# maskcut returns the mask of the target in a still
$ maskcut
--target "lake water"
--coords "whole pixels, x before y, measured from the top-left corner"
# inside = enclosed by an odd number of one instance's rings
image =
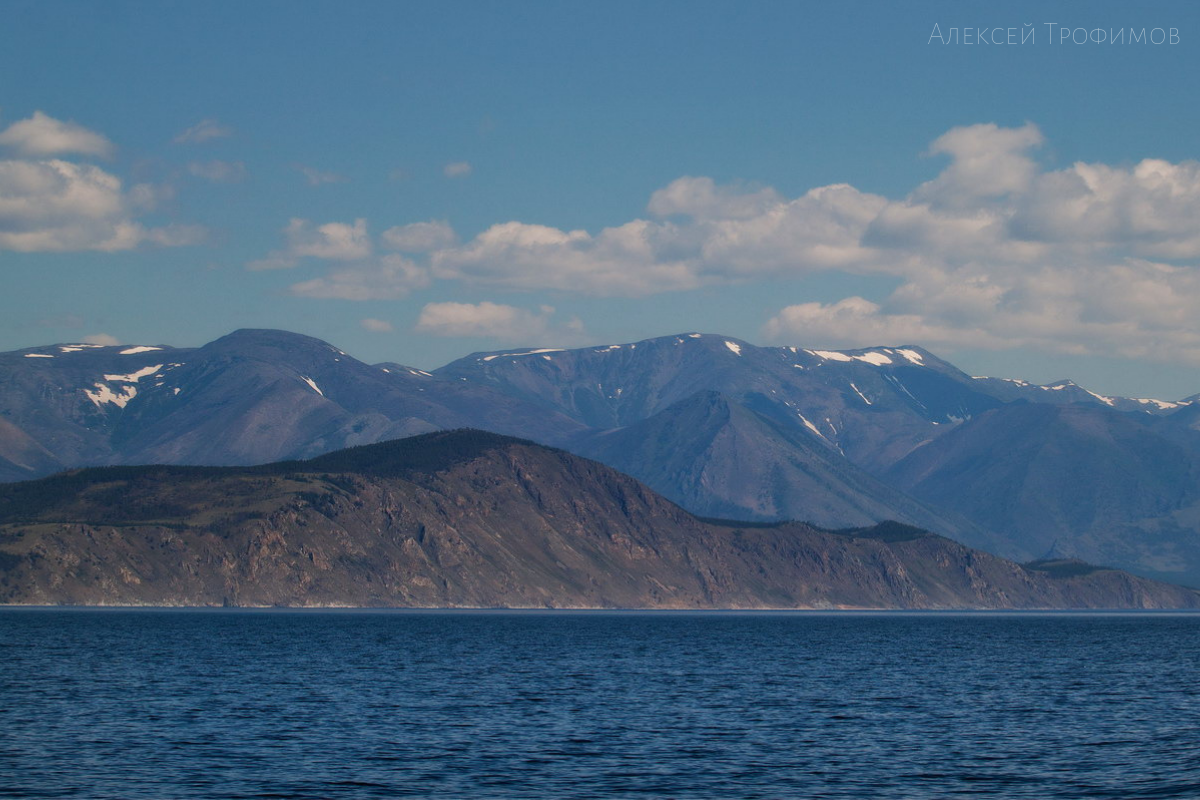
[[[158,611],[0,609],[0,796],[69,798],[603,798],[1200,798],[1200,616],[919,614]]]

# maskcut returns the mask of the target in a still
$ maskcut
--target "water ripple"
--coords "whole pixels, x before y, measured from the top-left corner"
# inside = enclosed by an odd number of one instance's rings
[[[366,613],[0,610],[0,796],[63,798],[620,798],[1193,798],[1200,797],[1200,617],[1181,615],[970,615]]]

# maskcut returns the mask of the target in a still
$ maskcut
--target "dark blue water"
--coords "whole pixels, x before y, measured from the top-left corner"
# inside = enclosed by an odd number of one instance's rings
[[[582,798],[609,797],[716,798],[1200,798],[1200,617],[1195,616],[229,612],[0,610],[0,796],[69,798]]]

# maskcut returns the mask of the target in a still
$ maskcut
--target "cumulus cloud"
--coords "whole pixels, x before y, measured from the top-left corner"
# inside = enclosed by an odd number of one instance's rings
[[[83,343],[105,346],[113,346],[121,344],[121,341],[109,334],[105,333],[98,333],[83,337]]]
[[[790,339],[802,336],[806,344],[835,347],[860,347],[889,343],[915,343],[946,344],[952,342],[957,346],[995,346],[999,341],[982,330],[950,327],[931,322],[919,314],[885,313],[877,303],[855,296],[830,304],[811,302],[786,307],[765,323],[764,332],[771,339]]]
[[[452,245],[456,240],[455,232],[447,221],[428,221],[393,227],[383,231],[382,238],[386,245],[396,250],[413,253],[429,252]]]
[[[325,259],[348,260],[365,257],[371,253],[371,245],[364,219],[357,219],[353,224],[339,223],[328,223],[313,228],[306,220],[292,219],[285,231],[290,251],[299,256],[308,256]]]
[[[796,341],[819,346],[859,346],[912,343],[952,350],[961,348],[1004,349],[1023,347],[1070,355],[1099,354],[1119,357],[1200,363],[1200,333],[1193,322],[1200,303],[1200,278],[1193,269],[1132,259],[1116,264],[1072,268],[1048,266],[996,276],[975,269],[948,273],[933,272],[903,285],[880,304],[855,296],[832,304],[802,303],[786,307],[764,324],[764,333],[775,341]]]
[[[388,228],[380,246],[406,254],[393,264],[370,258],[367,235],[340,237],[347,258],[363,261],[293,287],[295,294],[341,298],[399,297],[433,279],[520,291],[552,291],[599,296],[638,296],[769,279],[784,280],[831,272],[891,278],[896,288],[887,296],[845,298],[818,304],[799,296],[767,321],[763,333],[775,340],[811,345],[925,344],[945,349],[1025,347],[1060,353],[1091,353],[1200,363],[1200,163],[1146,159],[1130,165],[1083,163],[1049,169],[1036,158],[1045,138],[1035,124],[1010,128],[985,123],[952,129],[932,142],[926,156],[941,161],[937,174],[902,197],[886,197],[843,184],[820,186],[790,198],[769,187],[722,185],[703,175],[682,177],[651,194],[646,217],[596,231],[568,230],[516,220],[493,225],[462,242],[446,222],[432,221]],[[504,335],[514,340],[547,332],[547,314],[496,304],[431,304],[417,329],[444,335]],[[341,251],[320,230],[296,221],[295,242],[268,257],[290,267],[302,256]]]
[[[245,179],[247,172],[244,162],[231,162],[216,160],[205,162],[191,162],[188,166],[188,171],[192,176],[217,183],[237,183]]]
[[[394,329],[392,323],[387,321],[375,318],[365,318],[360,321],[361,327],[371,332],[382,333],[392,332]]]
[[[1021,127],[1008,129],[990,123],[954,128],[934,141],[929,148],[929,155],[950,155],[951,163],[936,179],[918,188],[913,196],[919,200],[927,200],[935,205],[961,204],[1027,190],[1037,174],[1037,167],[1028,152],[1044,142],[1041,131],[1030,122]]]
[[[746,191],[734,186],[718,186],[710,177],[695,177],[685,176],[654,192],[649,200],[648,211],[657,216],[687,215],[696,219],[744,219],[758,216],[769,208],[779,205],[783,200],[775,190],[768,187],[754,191]]]
[[[279,269],[296,267],[301,258],[308,257],[322,259],[349,261],[366,258],[372,254],[372,246],[365,219],[357,219],[353,224],[333,222],[315,226],[308,220],[293,218],[283,230],[286,240],[285,248],[270,252],[265,258],[248,263],[247,267],[252,270]]]
[[[533,290],[546,288],[603,295],[640,295],[675,289],[692,289],[705,282],[681,252],[680,258],[672,258],[668,240],[673,237],[673,229],[638,220],[619,227],[606,229],[593,236],[581,230],[567,232],[552,227],[513,222],[494,225],[463,245],[431,253],[430,260],[435,277],[501,287]]]
[[[302,165],[298,165],[294,168],[303,175],[310,186],[318,186],[327,184],[342,183],[348,182],[348,179],[342,174],[330,171],[324,171],[308,166]]]
[[[429,282],[428,272],[421,266],[399,255],[392,254],[330,271],[326,276],[293,284],[290,288],[291,293],[297,296],[326,299],[337,299],[361,301],[404,298],[415,289],[426,287]]]
[[[107,251],[127,250],[144,243],[172,246],[198,243],[206,234],[200,226],[177,225],[160,228],[148,228],[137,221],[134,214],[152,209],[163,194],[156,188],[148,185],[138,185],[126,193],[119,178],[95,166],[57,160],[35,161],[0,161],[0,248],[27,252],[96,250]]]
[[[233,133],[232,129],[221,124],[216,119],[206,118],[176,135],[172,141],[177,144],[199,144],[213,139],[229,137]]]
[[[755,190],[742,201],[729,190],[709,190],[704,181],[689,178],[674,183],[651,201],[655,209],[675,215],[689,209],[702,216],[682,221],[636,220],[592,234],[582,230],[570,231],[513,221],[492,226],[468,242],[434,252],[429,259],[436,277],[517,289],[554,289],[606,296],[638,296],[761,277],[795,276],[824,270],[854,268],[869,261],[872,255],[861,243],[863,232],[888,201],[845,185],[823,186],[789,202],[769,190]]]
[[[10,148],[19,156],[36,158],[67,154],[89,155],[110,158],[116,148],[106,137],[70,121],[64,122],[53,118],[40,111],[35,111],[31,118],[13,123],[0,133],[0,146]]]
[[[951,156],[946,170],[902,200],[888,201],[862,232],[863,257],[853,264],[854,270],[888,272],[903,278],[896,290],[878,303],[852,297],[832,304],[801,303],[784,308],[763,327],[769,338],[832,345],[862,345],[886,342],[914,342],[948,349],[1025,347],[1066,354],[1099,354],[1200,364],[1200,272],[1195,261],[1200,255],[1200,164],[1149,159],[1128,167],[1081,163],[1059,170],[1041,170],[1028,154],[1043,142],[1039,130],[1029,125],[1008,131],[989,124],[957,129],[936,140],[931,151]]]
[[[0,146],[21,157],[0,161],[0,248],[25,252],[122,251],[143,245],[176,246],[200,243],[208,234],[201,226],[176,224],[152,228],[139,221],[138,216],[154,211],[174,194],[170,185],[137,184],[127,189],[119,177],[99,167],[45,156],[69,154],[108,157],[116,150],[108,139],[73,122],[63,122],[38,111],[28,119],[15,122],[0,132]]]
[[[822,185],[791,199],[768,187],[722,186],[707,177],[684,176],[652,194],[647,217],[595,232],[559,229],[516,220],[494,225],[467,241],[446,244],[428,252],[428,264],[434,278],[519,290],[553,290],[604,296],[632,296],[767,279],[789,279],[829,271],[894,277],[898,287],[887,297],[848,297],[826,305],[799,300],[773,317],[763,329],[770,338],[812,344],[922,343],[944,347],[1031,347],[1053,352],[1114,354],[1200,363],[1200,225],[1200,163],[1149,159],[1127,166],[1081,163],[1049,170],[1036,159],[1045,137],[1033,123],[1011,128],[985,123],[952,129],[931,143],[927,156],[946,160],[937,175],[898,199],[865,192],[847,184]]]
[[[552,326],[551,320],[555,313],[554,307],[543,305],[534,311],[507,305],[485,301],[477,304],[452,302],[428,303],[421,309],[415,328],[417,332],[449,337],[486,337],[508,342],[542,342],[551,336],[561,343],[578,340],[583,332],[582,322],[574,318],[562,326]]]
[[[460,162],[452,162],[445,165],[443,169],[443,174],[448,178],[461,178],[469,176],[472,172],[472,167],[469,162],[462,161]]]

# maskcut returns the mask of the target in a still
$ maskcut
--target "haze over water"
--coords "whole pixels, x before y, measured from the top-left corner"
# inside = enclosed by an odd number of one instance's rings
[[[661,797],[682,798],[899,798],[967,796],[1009,798],[1195,798],[1200,792],[1200,615],[967,614],[339,612],[9,609],[0,613],[0,797],[109,798],[505,798]]]

